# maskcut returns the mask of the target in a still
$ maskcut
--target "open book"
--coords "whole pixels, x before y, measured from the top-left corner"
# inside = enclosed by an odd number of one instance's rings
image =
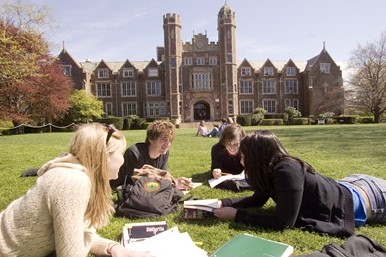
[[[292,255],[294,251],[293,247],[287,244],[275,241],[262,238],[247,234],[241,234],[236,236],[228,241],[215,251],[210,257],[253,257],[258,256],[281,257],[288,257]]]
[[[141,251],[148,251],[152,256],[159,257],[182,257],[180,256],[189,257],[208,257],[207,253],[202,249],[196,245],[187,232],[180,232],[177,227],[173,227],[163,232],[141,241],[132,242],[125,247],[132,250]]]
[[[187,219],[201,219],[209,217],[213,216],[212,215],[212,210],[216,208],[220,208],[221,207],[221,203],[222,202],[217,199],[207,199],[203,200],[192,200],[184,201],[184,218]]]
[[[233,181],[240,180],[245,180],[245,176],[244,172],[241,173],[236,175],[230,174],[224,175],[218,178],[213,178],[209,180],[208,181],[208,182],[212,189],[213,188],[217,186],[217,185],[227,180],[235,180]]]

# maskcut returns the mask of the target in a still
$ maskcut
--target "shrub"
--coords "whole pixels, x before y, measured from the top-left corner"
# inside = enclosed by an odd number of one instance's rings
[[[264,116],[266,112],[266,110],[262,108],[258,107],[259,108],[256,108],[253,112],[251,116],[251,125],[259,125],[264,118]]]
[[[374,117],[372,116],[361,116],[357,118],[357,122],[360,123],[366,124],[373,123],[374,123]]]
[[[251,115],[241,115],[237,116],[236,122],[242,126],[251,126]]]
[[[145,123],[147,121],[146,118],[137,118],[137,119],[133,121],[131,128],[132,129],[145,129],[142,127],[146,126],[142,123]],[[147,126],[146,127],[147,129]]]
[[[296,125],[308,125],[309,123],[309,119],[307,118],[294,118],[293,121],[293,123],[291,124]]]
[[[140,129],[142,129],[146,130],[148,127],[152,122],[143,122],[142,124],[141,122]]]
[[[274,125],[284,125],[284,120],[282,119],[274,119]]]
[[[131,122],[132,124],[132,119],[130,118],[124,118],[123,121],[123,126],[122,130],[130,130]]]
[[[333,112],[326,112],[321,114],[320,113],[320,117],[325,119],[329,119],[334,117],[335,115],[335,113]]]
[[[299,111],[295,108],[291,106],[289,106],[285,109],[284,114],[284,121],[285,121],[287,125],[293,125],[294,123],[294,119],[301,116],[301,112]]]
[[[123,119],[124,118],[120,117],[109,116],[109,117],[97,119],[95,119],[96,122],[109,124],[113,124],[118,130],[122,130],[123,128]]]
[[[280,126],[284,125],[284,120],[282,119],[264,119],[260,124],[260,125],[265,126],[269,126],[276,125]]]
[[[335,119],[337,119],[337,123],[342,124],[355,124],[356,122],[357,116],[340,116]]]
[[[7,134],[8,129],[13,128],[13,124],[12,121],[6,120],[0,120],[0,135],[5,134]]]
[[[266,114],[264,118],[267,119],[284,119],[284,114],[280,113],[282,114]]]

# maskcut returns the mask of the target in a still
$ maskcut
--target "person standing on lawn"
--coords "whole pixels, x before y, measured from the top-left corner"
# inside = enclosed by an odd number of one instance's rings
[[[386,180],[362,174],[355,174],[336,181],[331,178],[322,175],[315,171],[311,165],[294,156],[289,155],[276,136],[268,130],[259,130],[246,136],[240,143],[241,161],[244,167],[246,179],[254,192],[253,196],[222,199],[222,207],[213,211],[215,216],[222,219],[230,220],[254,226],[279,230],[296,227],[327,234],[344,237],[354,234],[355,226],[362,226],[367,222],[386,223]],[[246,209],[250,207],[262,207],[270,197],[275,202],[276,206],[273,214],[251,212]]]
[[[134,173],[134,169],[142,168],[143,165],[147,164],[159,169],[167,170],[168,166],[169,149],[175,136],[175,130],[173,125],[170,121],[164,120],[156,120],[149,125],[147,129],[145,142],[142,142],[131,145],[125,152],[124,157],[124,163],[121,167],[118,174],[118,179],[110,181],[110,185],[114,188],[122,185],[134,183],[131,177]],[[190,179],[183,177],[176,179],[176,187],[180,189],[191,189],[193,185]]]
[[[144,257],[151,256],[147,253],[132,251],[124,247],[118,242],[103,238],[96,233],[96,229],[106,226],[114,210],[109,179],[116,179],[119,168],[123,162],[122,154],[126,146],[126,141],[124,135],[112,126],[94,123],[79,126],[71,142],[69,152],[46,163],[38,170],[38,177],[35,186],[28,190],[26,194],[12,202],[7,208],[0,213],[0,256],[14,257],[75,256],[86,256],[90,253],[97,255],[106,255],[118,257],[124,256],[131,257]]]

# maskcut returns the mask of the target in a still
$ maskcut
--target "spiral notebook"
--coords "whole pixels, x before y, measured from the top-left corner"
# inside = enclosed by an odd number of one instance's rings
[[[254,236],[247,234],[240,234],[231,239],[224,244],[213,253],[210,257],[288,257],[292,255],[294,251],[293,247],[287,244]]]

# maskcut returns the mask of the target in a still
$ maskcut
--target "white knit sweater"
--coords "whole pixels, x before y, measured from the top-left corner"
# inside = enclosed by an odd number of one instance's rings
[[[89,252],[100,255],[106,254],[107,245],[113,241],[98,236],[94,229],[88,229],[84,216],[90,196],[90,181],[88,176],[82,171],[86,170],[73,155],[67,155],[55,159],[45,164],[38,172],[39,176],[35,185],[23,196],[15,200],[4,210],[0,214],[0,224],[1,228],[0,241],[0,256],[37,257],[43,257],[55,250],[58,257],[85,257]]]

